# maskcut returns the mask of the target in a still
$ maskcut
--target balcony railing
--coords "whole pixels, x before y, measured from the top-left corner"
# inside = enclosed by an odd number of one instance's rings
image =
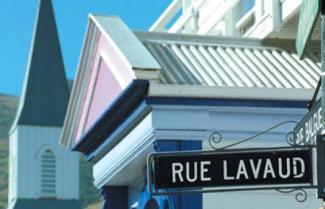
[[[255,8],[254,6],[253,8],[248,11],[236,24],[235,27],[239,32],[242,37],[248,30],[253,27],[256,21]]]
[[[158,19],[151,27],[149,30],[150,31],[165,31],[166,29],[166,27],[169,23],[176,15],[182,8],[182,0],[174,0],[163,13]]]
[[[243,0],[174,0],[152,26],[149,30],[158,32],[183,33],[199,34],[203,35],[208,34],[212,34],[241,36],[265,38],[266,37],[273,32],[279,32],[286,22],[292,19],[298,11],[301,1],[302,0],[256,0],[252,7],[248,8]]]
[[[158,19],[152,26],[148,31],[158,31],[156,32],[167,31],[173,33],[185,32],[183,31],[190,22],[191,24],[192,32],[200,34],[206,34],[210,32],[216,25],[222,21],[226,13],[236,5],[240,0],[225,0],[221,1],[217,4],[213,3],[212,5],[215,7],[213,11],[212,9],[209,14],[200,14],[200,11],[204,5],[207,5],[216,0],[203,0],[199,1],[192,5],[184,11],[182,0],[174,0]],[[175,17],[182,10],[182,15],[174,22],[170,28],[167,27]],[[201,22],[198,17],[204,17]]]

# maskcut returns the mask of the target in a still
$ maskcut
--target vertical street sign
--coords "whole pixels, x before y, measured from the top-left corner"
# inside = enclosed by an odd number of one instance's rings
[[[295,139],[294,143],[298,145],[315,145],[316,143],[316,138],[319,131],[324,127],[322,111],[321,100],[318,100],[300,122],[296,125],[294,129]]]
[[[302,5],[301,3],[299,18],[297,34],[296,43],[296,48],[298,55],[300,58],[302,57],[308,41],[311,35],[319,13],[319,0],[303,0]]]

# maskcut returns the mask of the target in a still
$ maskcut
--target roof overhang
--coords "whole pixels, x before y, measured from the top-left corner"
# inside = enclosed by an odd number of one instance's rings
[[[147,94],[148,88],[148,81],[142,80],[136,80],[128,86],[122,93],[108,108],[104,113],[97,121],[89,131],[84,134],[76,145],[72,149],[83,153],[90,158],[91,154],[103,143],[108,139],[106,143],[111,147],[115,145],[118,141],[109,137],[112,133],[120,127],[123,122],[128,122],[128,128],[131,129],[133,125],[129,124],[136,122],[134,117],[131,121],[129,118],[130,115],[134,114],[144,100]],[[136,115],[137,119],[139,116],[137,113]]]
[[[164,83],[158,79],[161,71],[156,59],[145,46],[145,41],[161,42],[162,40],[176,42],[180,44],[189,40],[199,44],[208,44],[214,42],[214,46],[221,42],[225,47],[228,40],[231,46],[240,43],[252,43],[251,48],[263,48],[263,41],[225,38],[161,34],[135,35],[126,27],[122,21],[115,17],[103,17],[91,16],[86,37],[76,80],[72,92],[61,141],[62,145],[85,154],[89,160],[96,160],[122,140],[125,135],[143,118],[150,112],[153,105],[181,105],[204,106],[237,106],[270,107],[306,108],[308,100],[312,98],[314,88],[287,88],[273,87],[224,86],[197,84],[178,84]],[[121,59],[127,62],[128,69],[134,76],[127,87],[121,90],[118,95],[98,118],[95,123],[79,137],[73,132],[78,126],[78,118],[82,111],[81,106],[85,99],[87,79],[92,76],[93,69],[89,63],[92,58],[100,32],[104,35]],[[318,68],[314,62],[313,68]],[[124,37],[118,36],[123,32]],[[245,45],[240,47],[250,47]],[[128,47],[133,48],[128,51]],[[147,59],[151,59],[150,63]]]
[[[282,95],[279,89],[279,98],[271,100],[258,96],[267,93],[261,89],[257,89],[254,91],[240,91],[237,93],[232,93],[235,89],[223,88],[225,89],[215,88],[208,88],[188,86],[177,86],[172,85],[168,86],[164,85],[150,84],[150,82],[145,80],[134,80],[107,109],[97,121],[92,128],[87,131],[81,138],[78,143],[74,145],[73,150],[81,152],[85,155],[87,160],[97,161],[108,152],[124,138],[152,109],[154,105],[163,105],[214,106],[228,106],[265,107],[275,108],[273,107],[290,108],[307,108],[307,103],[306,96],[312,96],[312,91],[300,92],[294,89],[290,90],[286,89],[287,97]],[[245,96],[240,97],[239,94],[244,94]],[[295,93],[297,97],[292,97]],[[288,95],[292,96],[288,99]]]

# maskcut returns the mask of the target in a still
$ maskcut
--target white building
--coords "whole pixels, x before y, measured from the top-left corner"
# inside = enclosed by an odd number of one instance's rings
[[[203,193],[172,195],[165,195],[153,197],[149,194],[146,176],[147,156],[153,152],[196,150],[204,150],[211,149],[208,139],[211,133],[221,133],[223,140],[218,147],[254,136],[276,125],[282,125],[239,147],[264,147],[287,146],[285,136],[305,114],[308,101],[311,99],[319,78],[319,60],[314,54],[318,49],[318,44],[312,44],[305,58],[300,61],[294,51],[294,41],[274,39],[266,40],[193,35],[149,32],[133,32],[117,17],[97,15],[91,15],[89,21],[76,79],[74,84],[61,140],[63,146],[83,153],[87,159],[93,163],[94,184],[101,191],[104,201],[103,209],[119,208],[124,209],[168,209],[212,209],[216,208],[229,209],[237,208],[254,209],[294,208],[299,209],[320,208],[320,200],[316,198],[315,189],[306,189],[306,194],[298,190],[291,193],[281,193],[274,190],[220,193]],[[301,203],[294,199],[297,194],[299,198],[307,200]]]
[[[296,37],[298,25],[300,7],[303,0],[173,0],[169,6],[151,27],[149,30],[153,32],[163,32],[183,34],[211,35],[265,39],[289,39],[294,40]],[[263,206],[270,198],[274,200],[274,204],[285,205],[286,200],[285,195],[280,198],[280,195],[272,192],[238,192],[240,193],[218,194],[207,194],[203,195],[205,201],[203,201],[208,208],[216,206],[221,206],[225,208],[240,207],[242,203],[246,206],[250,199],[254,199],[255,203],[248,208],[268,208],[268,206]],[[320,41],[320,18],[319,18],[310,39]],[[308,56],[313,58],[314,60],[318,60],[320,55],[320,49],[308,53]],[[316,200],[314,191],[310,191],[309,196]],[[294,42],[292,42],[291,51],[294,52]],[[285,208],[291,208],[288,204]],[[300,207],[292,205],[292,208]],[[241,201],[230,201],[237,199]],[[283,68],[291,67],[287,65]],[[293,72],[299,69],[295,68]],[[237,56],[235,52],[233,56]]]

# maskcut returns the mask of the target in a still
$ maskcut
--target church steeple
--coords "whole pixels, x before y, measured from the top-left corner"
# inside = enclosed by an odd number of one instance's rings
[[[19,107],[13,129],[18,125],[36,125],[41,126],[62,127],[69,97],[69,91],[67,81],[65,74],[64,67],[55,19],[51,0],[40,0],[30,53],[26,71],[25,79]]]
[[[50,209],[55,208],[82,209],[79,200],[79,157],[77,153],[73,153],[63,149],[58,143],[61,133],[69,96],[69,92],[61,52],[52,4],[51,0],[40,0],[29,58],[27,65],[25,80],[16,119],[11,129],[9,143],[9,172],[8,209],[25,209],[29,208],[36,209]]]

